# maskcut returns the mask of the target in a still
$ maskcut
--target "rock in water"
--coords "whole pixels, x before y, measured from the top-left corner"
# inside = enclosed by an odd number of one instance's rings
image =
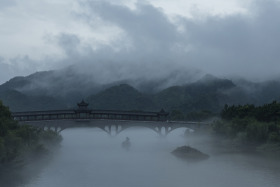
[[[203,153],[198,150],[193,148],[189,146],[183,146],[176,148],[173,152],[172,150],[172,154],[176,156],[177,157],[190,161],[197,161],[204,160],[209,158],[209,155]]]

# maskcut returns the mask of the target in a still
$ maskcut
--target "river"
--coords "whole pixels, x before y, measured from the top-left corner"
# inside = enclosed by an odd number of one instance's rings
[[[63,140],[61,144],[61,148],[56,152],[51,161],[26,184],[23,184],[18,187],[179,187],[183,186],[198,187],[235,187],[239,186],[243,187],[279,187],[280,183],[280,166],[279,162],[269,160],[256,156],[240,154],[222,154],[210,145],[206,137],[200,136],[183,137],[184,129],[178,129],[173,132],[166,138],[161,138],[154,132],[148,129],[138,128],[127,129],[117,136],[111,137],[99,129],[93,128],[75,128],[62,131]],[[198,149],[210,155],[208,160],[193,163],[178,159],[169,152],[182,145],[189,145]],[[125,150],[121,147],[121,143],[127,137],[129,137],[132,145],[130,150]]]

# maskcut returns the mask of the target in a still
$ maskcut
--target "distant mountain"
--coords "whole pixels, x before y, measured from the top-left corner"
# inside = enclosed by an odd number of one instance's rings
[[[203,110],[217,111],[224,105],[226,101],[227,95],[222,92],[236,86],[230,80],[211,77],[211,79],[206,79],[209,75],[206,77],[204,77],[200,80],[194,83],[189,84],[182,86],[176,86],[168,88],[156,94],[155,97],[157,105],[163,108],[170,110],[180,110],[186,112],[196,111]]]
[[[185,113],[196,111],[206,111],[219,112],[225,104],[254,104],[259,105],[270,102],[274,100],[280,100],[280,81],[270,81],[259,83],[255,83],[244,80],[235,80],[221,79],[210,75],[206,75],[197,81],[190,83],[183,81],[178,85],[168,82],[169,78],[151,81],[131,80],[116,81],[104,84],[100,84],[87,75],[79,74],[72,69],[55,71],[38,72],[25,77],[16,77],[1,85],[0,86],[0,99],[4,104],[9,106],[12,111],[37,110],[58,109],[71,108],[75,107],[76,103],[84,99],[90,103],[90,107],[94,109],[119,110],[141,110],[158,111],[162,108],[168,111],[179,110]],[[164,86],[172,85],[168,87]]]
[[[230,100],[228,100],[228,104],[249,104],[262,105],[266,103],[270,103],[275,100],[280,102],[280,81],[275,80],[262,82],[252,82],[245,80],[235,80],[234,84],[238,85],[235,88],[227,90],[223,93],[226,93],[230,98]]]
[[[24,94],[15,90],[4,90],[0,92],[0,98],[6,106],[9,106],[11,110],[15,111],[19,111],[26,108],[28,108],[24,106],[29,106],[28,100],[28,96],[27,96]]]
[[[91,108],[97,109],[101,109],[124,110],[147,110],[152,109],[154,104],[153,103],[152,98],[147,95],[140,92],[134,88],[126,84],[122,84],[120,85],[111,87],[95,95],[92,95],[87,98],[87,101],[91,104]]]
[[[227,97],[225,93],[224,95],[221,91],[235,87],[235,86],[231,81],[227,80],[222,80],[217,78],[209,83],[201,80],[195,83],[189,84],[182,86],[173,86],[169,88],[163,90],[156,93],[145,94],[126,84],[123,84],[109,88],[97,94],[94,94],[88,97],[87,100],[91,105],[92,108],[97,109],[106,109],[129,110],[149,110],[158,111],[163,108],[169,111],[174,110],[180,110],[186,112],[201,110],[205,110],[218,111],[225,103],[223,99]]]
[[[0,86],[0,92],[7,90],[14,90],[26,95],[36,97],[51,97],[56,99],[54,100],[60,100],[68,106],[72,106],[82,98],[86,97],[92,93],[96,93],[103,89],[103,87],[107,87],[104,85],[99,85],[84,75],[79,75],[71,70],[62,70],[58,71],[52,71],[38,72],[25,77],[16,77],[8,81]]]
[[[43,110],[64,109],[65,109],[66,105],[62,102],[58,100],[53,97],[45,96],[32,96],[26,95],[18,91],[14,90],[6,90],[0,92],[0,100],[2,100],[5,105],[9,106],[9,108],[13,111],[22,111]]]

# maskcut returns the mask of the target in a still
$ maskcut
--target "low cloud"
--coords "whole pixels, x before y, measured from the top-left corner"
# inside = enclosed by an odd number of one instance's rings
[[[222,71],[224,75],[234,75],[254,79],[269,79],[279,75],[280,64],[278,60],[280,57],[278,50],[280,46],[280,38],[276,36],[280,31],[280,26],[278,17],[280,17],[280,5],[279,1],[257,1],[252,5],[252,9],[250,15],[234,15],[222,18],[216,17],[212,17],[208,18],[202,22],[190,22],[189,20],[185,20],[185,27],[189,34],[190,34],[189,41],[194,47],[193,53],[190,53],[194,63],[196,63],[205,70],[207,70],[215,74],[221,74]]]
[[[69,59],[80,72],[92,74],[95,80],[109,82],[109,81],[132,80],[136,81],[140,79],[143,81],[158,80],[169,78],[172,74],[173,80],[168,80],[169,84],[184,83],[191,81],[202,75],[191,63],[187,61],[188,52],[186,51],[188,47],[187,40],[183,33],[180,33],[177,26],[169,20],[162,10],[146,3],[136,3],[136,9],[131,9],[125,6],[112,4],[107,2],[87,2],[87,7],[90,11],[86,14],[79,15],[79,18],[86,22],[90,25],[93,19],[101,19],[104,23],[118,28],[121,32],[118,38],[106,45],[99,45],[96,49],[90,44],[85,42],[81,44],[78,36],[68,35],[64,34],[59,36],[59,41],[65,41],[59,45],[68,53],[71,51],[83,51],[83,53],[75,54],[75,52],[71,53],[71,59]],[[73,37],[77,42],[72,45]],[[93,32],[95,28],[93,24],[92,28]]]
[[[223,17],[215,16],[210,16],[201,20],[182,17],[177,16],[177,22],[171,22],[161,9],[155,7],[150,4],[137,2],[135,5],[135,9],[131,9],[126,6],[113,4],[105,1],[96,1],[86,3],[88,10],[87,14],[82,14],[80,18],[85,20],[89,24],[92,19],[99,18],[106,24],[115,26],[122,30],[123,34],[113,43],[104,46],[100,46],[94,50],[89,50],[88,57],[84,61],[101,70],[104,66],[104,71],[113,72],[118,72],[120,78],[151,78],[168,76],[171,72],[175,72],[179,70],[189,72],[198,72],[199,69],[203,72],[225,77],[232,76],[244,77],[253,80],[258,80],[271,79],[277,77],[279,73],[280,65],[278,61],[280,57],[278,50],[280,46],[280,40],[276,33],[280,33],[280,26],[278,17],[280,17],[280,5],[279,1],[270,0],[265,2],[261,1],[256,1],[250,5],[249,14],[235,14]]]
[[[64,58],[56,60],[52,58],[51,62],[53,68],[71,65],[78,72],[89,75],[98,82],[109,82],[130,79],[136,81],[140,79],[145,81],[162,79],[174,77],[168,84],[183,83],[195,80],[203,74],[208,73],[224,77],[235,76],[255,80],[264,80],[278,77],[280,67],[279,58],[280,39],[278,35],[280,31],[280,2],[276,0],[261,1],[256,0],[251,3],[246,14],[234,14],[223,16],[210,16],[199,19],[182,17],[178,15],[172,17],[172,21],[164,11],[147,2],[137,1],[133,9],[121,4],[116,4],[109,1],[90,1],[84,0],[79,6],[79,11],[75,12],[75,20],[86,27],[90,32],[89,37],[69,31],[53,35],[54,44],[60,47],[64,53]],[[97,34],[93,38],[90,34],[94,33],[98,30],[99,38]],[[48,59],[40,62],[42,64],[47,64]],[[104,35],[100,34],[104,29]]]

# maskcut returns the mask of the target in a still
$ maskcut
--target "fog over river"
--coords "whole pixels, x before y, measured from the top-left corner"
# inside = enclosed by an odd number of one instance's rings
[[[202,136],[183,137],[184,129],[178,129],[173,132],[166,138],[161,138],[154,132],[149,129],[141,128],[134,128],[128,129],[113,138],[97,128],[75,128],[62,131],[63,140],[59,149],[51,160],[28,184],[20,185],[20,187],[179,187],[183,186],[196,187],[235,187],[239,186],[250,187],[279,187],[280,181],[280,166],[279,162],[268,161],[263,158],[250,155],[234,154],[227,154],[219,151],[208,143],[209,139]],[[189,145],[198,149],[201,151],[210,155],[210,159],[199,162],[191,163],[177,158],[170,153],[175,147]],[[129,136],[131,143],[131,149],[127,151],[122,148],[121,143]]]

